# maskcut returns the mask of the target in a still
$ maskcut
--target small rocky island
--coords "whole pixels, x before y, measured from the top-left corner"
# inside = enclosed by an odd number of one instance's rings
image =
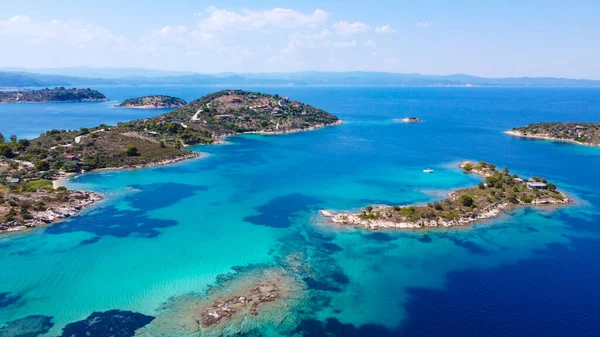
[[[184,106],[188,103],[184,100],[176,97],[163,95],[153,95],[151,96],[146,96],[135,98],[127,99],[120,103],[117,107],[127,108],[146,109],[156,109],[179,108]]]
[[[216,143],[223,137],[244,133],[283,133],[315,129],[341,123],[337,117],[324,111],[302,103],[293,101],[286,97],[242,91],[225,90],[205,96],[179,109],[151,118],[119,123],[115,126],[101,125],[91,128],[82,128],[78,130],[50,130],[31,140],[11,136],[7,139],[0,133],[0,225],[4,230],[30,227],[75,214],[84,207],[99,199],[98,195],[90,192],[57,190],[52,189],[52,181],[66,174],[74,174],[103,169],[124,169],[157,166],[200,157],[201,153],[184,149],[191,145]],[[46,212],[47,216],[39,212]]]
[[[22,91],[0,91],[0,103],[31,103],[54,102],[93,102],[106,101],[108,100],[106,96],[98,91],[90,89],[74,88],[56,87],[53,89],[30,90]]]
[[[405,123],[419,123],[423,121],[420,118],[416,117],[407,117],[400,120]]]
[[[522,127],[514,128],[504,133],[518,137],[557,141],[564,141],[582,145],[595,146],[600,146],[600,124],[596,123],[582,122],[547,122],[543,123],[535,123]]]
[[[568,204],[571,200],[556,188],[556,185],[543,178],[535,177],[525,180],[514,174],[509,173],[509,169],[497,170],[495,165],[482,162],[478,163],[467,161],[459,165],[465,172],[476,174],[485,179],[475,187],[457,190],[449,194],[446,199],[432,202],[426,205],[390,206],[367,206],[358,214],[321,211],[321,214],[337,224],[359,226],[372,230],[381,229],[415,229],[445,227],[464,226],[474,222],[495,217],[499,215],[501,211],[508,210],[524,205],[549,205]]]

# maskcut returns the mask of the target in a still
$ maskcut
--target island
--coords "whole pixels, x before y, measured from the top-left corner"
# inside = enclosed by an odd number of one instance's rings
[[[533,123],[526,126],[515,128],[504,133],[518,137],[547,140],[570,142],[575,144],[593,146],[600,146],[600,124],[587,122],[547,122],[543,123]]]
[[[442,228],[467,225],[481,220],[488,219],[498,216],[503,211],[526,205],[557,205],[570,203],[570,199],[563,193],[557,189],[556,185],[540,177],[535,177],[525,180],[515,174],[511,174],[507,168],[498,171],[495,165],[484,162],[478,162],[465,161],[459,165],[465,172],[475,174],[485,179],[475,187],[458,190],[450,193],[446,199],[432,202],[423,205],[389,206],[367,206],[357,214],[343,212],[339,213],[323,210],[321,214],[336,224],[345,225],[360,226],[370,230],[385,229],[411,229]]]
[[[56,87],[52,89],[47,88],[39,90],[11,91],[0,91],[0,103],[31,103],[54,102],[95,102],[106,101],[108,100],[106,96],[98,91],[90,89],[74,88]]]
[[[120,103],[117,107],[125,108],[146,109],[154,109],[179,108],[184,106],[188,103],[184,100],[176,97],[164,95],[153,95],[151,96],[146,96],[135,98],[127,99]]]
[[[68,174],[77,174],[97,170],[142,168],[168,164],[203,156],[200,152],[187,150],[187,146],[219,143],[223,137],[244,133],[276,134],[316,129],[341,123],[337,117],[320,109],[276,95],[234,90],[224,90],[205,96],[178,109],[155,117],[119,123],[115,126],[101,125],[91,128],[82,128],[78,130],[50,130],[33,139],[19,139],[13,135],[7,139],[0,133],[0,232],[33,227],[75,214],[101,197],[86,191],[70,191],[52,188],[52,181]],[[42,206],[32,211],[35,204]]]

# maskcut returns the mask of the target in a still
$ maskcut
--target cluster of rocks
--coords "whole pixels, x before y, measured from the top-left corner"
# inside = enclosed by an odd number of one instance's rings
[[[74,191],[66,191],[68,198],[64,201],[53,201],[44,211],[31,211],[31,218],[23,220],[16,220],[0,223],[0,233],[5,232],[19,231],[44,225],[79,214],[85,208],[98,201],[102,200],[102,196],[96,192],[86,191],[72,190]],[[47,193],[39,193],[37,192],[27,197],[34,201],[36,200],[49,200]],[[19,196],[19,200],[23,198]]]
[[[210,306],[202,310],[200,314],[201,322],[203,326],[209,326],[218,324],[223,321],[231,318],[236,315],[245,314],[258,315],[258,310],[260,305],[267,302],[271,302],[281,297],[281,292],[279,286],[274,282],[269,282],[259,281],[248,293],[244,293],[233,295],[223,299],[215,299]]]

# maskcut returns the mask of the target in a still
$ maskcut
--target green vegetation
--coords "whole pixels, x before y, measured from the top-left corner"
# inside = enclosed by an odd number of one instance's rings
[[[185,106],[188,103],[184,100],[176,97],[163,95],[154,95],[152,96],[146,96],[124,100],[118,107],[135,108],[177,108]]]
[[[77,130],[50,130],[31,140],[19,139],[13,135],[7,139],[0,133],[0,184],[5,184],[8,178],[19,178],[21,184],[28,181],[51,178],[60,172],[77,172],[97,169],[141,166],[170,161],[174,161],[199,155],[181,148],[187,145],[208,144],[217,141],[219,137],[244,132],[282,132],[332,124],[338,121],[336,117],[322,110],[277,96],[243,91],[221,91],[203,97],[177,110],[151,118],[122,123],[112,127],[105,125]],[[58,88],[57,91],[82,90]]]
[[[130,144],[130,145],[127,146],[125,150],[125,154],[128,156],[137,156],[138,154],[138,150],[135,146]]]
[[[510,175],[509,170],[505,169],[498,171],[495,165],[482,162],[478,163],[466,162],[460,165],[468,173],[475,173],[485,178],[486,183],[480,182],[476,187],[457,190],[449,194],[447,199],[430,202],[426,205],[414,206],[387,206],[377,207],[367,206],[357,217],[367,220],[380,219],[395,222],[417,222],[425,220],[430,221],[447,221],[463,219],[467,222],[473,221],[478,215],[491,210],[508,208],[512,205],[536,203],[565,203],[569,200],[556,189],[556,185],[548,182],[542,177],[533,177],[530,183],[541,183],[541,185],[530,185],[538,187],[530,187],[527,181],[523,181],[516,175]]]
[[[38,102],[69,102],[92,101],[105,101],[107,100],[106,96],[96,90],[76,88],[67,89],[63,87],[57,87],[53,89],[30,90],[28,91],[0,91],[0,102],[3,103]]]
[[[548,122],[544,123],[534,123],[527,126],[512,129],[511,131],[516,133],[525,137],[540,138],[547,138],[559,140],[571,141],[588,145],[600,146],[600,124],[596,123],[574,122]]]

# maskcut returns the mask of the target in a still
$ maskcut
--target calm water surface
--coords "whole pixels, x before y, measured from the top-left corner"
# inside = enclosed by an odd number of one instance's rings
[[[560,89],[404,88],[374,87],[251,87],[246,89],[289,96],[332,112],[348,123],[316,131],[278,136],[245,136],[229,138],[230,144],[194,148],[209,154],[206,158],[154,169],[90,174],[69,181],[69,187],[99,190],[107,199],[81,215],[59,224],[27,233],[0,237],[0,324],[35,315],[49,316],[54,324],[46,336],[57,336],[67,324],[85,319],[92,313],[119,309],[152,316],[161,315],[161,306],[173,296],[204,292],[233,267],[272,266],[291,254],[305,254],[316,271],[298,305],[288,309],[294,319],[277,326],[255,324],[248,332],[255,335],[340,336],[597,336],[600,329],[600,240],[600,149],[557,143],[516,139],[501,132],[534,121],[600,121],[600,90]],[[456,163],[464,159],[485,160],[523,175],[540,175],[552,180],[578,201],[575,206],[559,208],[523,208],[471,228],[422,232],[375,232],[335,228],[319,219],[318,209],[355,209],[370,204],[401,204],[426,202],[440,197],[452,189],[475,184],[479,179],[456,170]],[[29,138],[50,128],[70,129],[155,115],[165,111],[116,109],[111,106],[128,97],[162,93],[192,100],[219,88],[211,87],[98,87],[113,101],[106,103],[34,104],[0,105],[0,131]],[[393,119],[416,115],[425,121],[419,124],[393,123]],[[423,168],[434,168],[434,174],[422,173]]]

